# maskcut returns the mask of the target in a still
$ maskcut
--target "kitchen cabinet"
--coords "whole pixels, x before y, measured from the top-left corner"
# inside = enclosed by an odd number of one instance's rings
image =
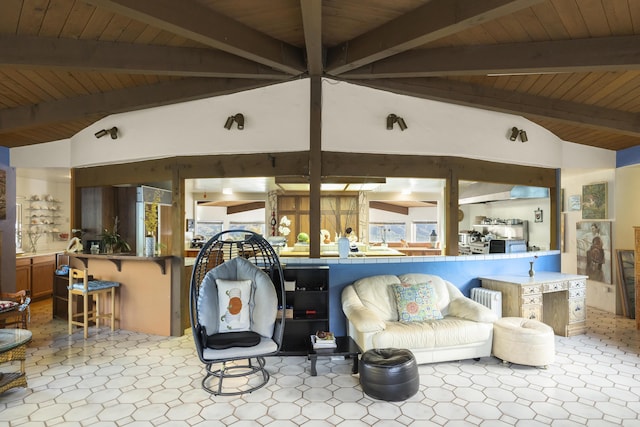
[[[294,290],[286,291],[286,298],[279,297],[279,303],[289,307],[293,318],[286,318],[282,348],[280,353],[288,355],[307,355],[309,336],[320,330],[329,332],[329,266],[292,266],[283,269],[285,282],[295,282]]]
[[[29,257],[21,257],[16,259],[16,291],[23,290],[29,291],[32,298],[37,299],[45,298],[51,296],[53,292],[53,277],[56,267],[55,254],[37,255]]]
[[[21,290],[25,290],[30,292],[31,288],[31,257],[25,258],[20,257],[16,259],[16,292]]]

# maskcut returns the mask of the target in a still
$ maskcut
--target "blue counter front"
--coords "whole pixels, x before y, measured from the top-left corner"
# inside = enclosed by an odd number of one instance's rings
[[[363,277],[386,274],[422,273],[438,275],[451,282],[459,288],[465,296],[469,296],[471,288],[480,286],[479,277],[490,275],[517,274],[527,274],[531,261],[535,261],[536,271],[559,272],[561,267],[561,251],[539,251],[525,253],[474,255],[463,256],[385,257],[321,258],[315,259],[295,257],[281,257],[281,263],[285,265],[326,265],[330,267],[330,329],[337,335],[346,335],[346,322],[341,306],[341,293],[345,286]]]

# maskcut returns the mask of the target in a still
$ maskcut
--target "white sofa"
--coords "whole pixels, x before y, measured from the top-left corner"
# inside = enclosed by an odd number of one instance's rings
[[[498,318],[490,309],[466,297],[451,283],[438,276],[414,273],[397,276],[393,275],[382,275],[363,278],[345,287],[342,293],[342,306],[347,319],[348,334],[354,339],[363,351],[375,348],[403,348],[411,350],[414,354],[418,363],[428,363],[486,357],[492,355],[493,323]],[[436,305],[444,317],[439,320],[400,322],[392,284],[412,284],[431,283],[435,293]]]

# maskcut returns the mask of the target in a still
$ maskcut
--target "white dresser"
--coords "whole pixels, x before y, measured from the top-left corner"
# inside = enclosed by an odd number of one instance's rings
[[[482,287],[502,292],[502,312],[504,317],[521,317],[539,320],[552,327],[556,335],[567,336],[582,334],[586,332],[586,284],[587,276],[549,272],[536,272],[535,277],[530,277],[526,274],[520,275],[493,275],[480,277]]]

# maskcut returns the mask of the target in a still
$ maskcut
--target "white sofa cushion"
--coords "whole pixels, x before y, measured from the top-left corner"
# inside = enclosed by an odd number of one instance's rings
[[[397,348],[420,349],[439,348],[464,345],[468,345],[472,343],[480,343],[492,339],[492,323],[481,323],[453,317],[446,317],[442,320],[419,322],[388,322],[385,329],[376,334],[373,338],[374,348],[383,348],[392,347]]]
[[[358,296],[365,307],[373,311],[384,321],[398,321],[398,314],[395,302],[395,298],[391,286],[392,285],[401,283],[398,277],[394,275],[380,275],[357,280],[353,285]]]

